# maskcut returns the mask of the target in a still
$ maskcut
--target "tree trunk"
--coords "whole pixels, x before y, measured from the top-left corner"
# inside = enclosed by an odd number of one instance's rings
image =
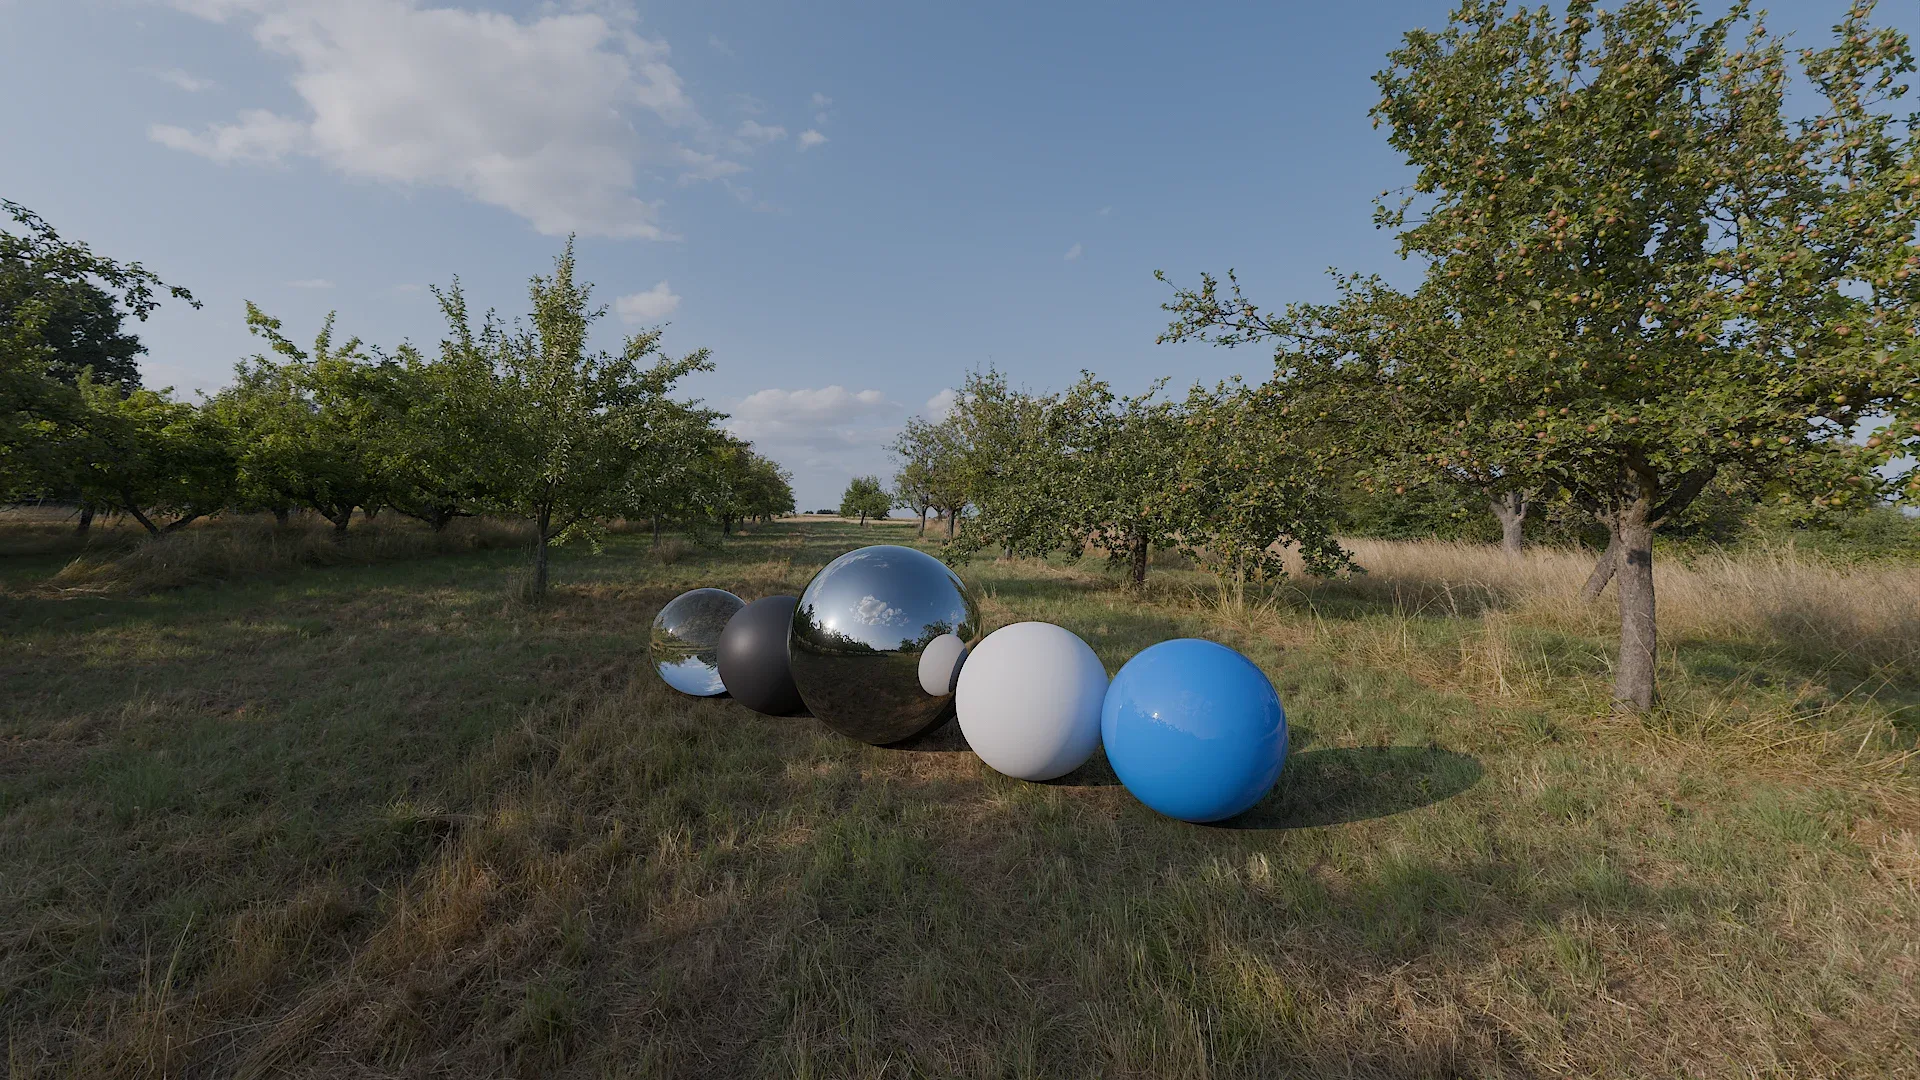
[[[859,525],[863,527],[866,525],[866,513],[864,509],[860,511],[859,518]]]
[[[952,540],[955,535],[958,513],[957,509],[949,509],[946,514],[946,532],[948,540]]]
[[[1628,711],[1642,711],[1652,707],[1655,687],[1655,666],[1657,654],[1656,613],[1652,559],[1653,527],[1646,499],[1619,511],[1608,524],[1618,549],[1615,569],[1621,625],[1620,652],[1613,695],[1616,707]]]
[[[1136,530],[1131,534],[1129,555],[1131,587],[1137,591],[1144,588],[1148,567],[1149,545],[1143,532]]]
[[[547,590],[549,575],[548,551],[549,531],[551,523],[551,510],[542,508],[538,516],[532,594],[534,599],[544,599]]]
[[[352,518],[353,507],[349,506],[336,515],[327,515],[334,525],[333,533],[337,537],[343,537],[347,534]]]
[[[130,496],[123,493],[123,507],[152,535],[158,535],[161,531],[139,508]]]
[[[378,508],[370,506],[362,507],[362,512],[365,520],[370,521],[374,520],[378,512]]]
[[[657,549],[660,545],[662,528],[661,515],[657,513],[652,515],[652,546]]]
[[[1580,598],[1584,603],[1596,600],[1614,575],[1617,564],[1618,540],[1612,537],[1610,529],[1610,539],[1607,547],[1599,558],[1594,569],[1581,591]]]
[[[83,538],[88,537],[95,514],[95,506],[90,502],[86,502],[81,505],[78,520],[75,531],[77,536]]]
[[[1530,508],[1525,493],[1518,491],[1509,491],[1495,496],[1491,502],[1491,509],[1502,525],[1502,551],[1511,558],[1520,556],[1524,548],[1523,527],[1527,514]]]
[[[273,512],[276,522],[276,526],[280,528],[285,528],[289,525],[290,509],[284,506],[273,508]]]
[[[924,537],[926,530],[927,520],[926,522],[927,509],[920,509],[918,535]]]

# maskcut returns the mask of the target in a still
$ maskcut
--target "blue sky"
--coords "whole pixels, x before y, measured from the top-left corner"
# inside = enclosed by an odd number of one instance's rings
[[[0,0],[0,187],[72,236],[194,289],[206,308],[167,307],[144,328],[148,384],[212,390],[257,346],[242,326],[242,299],[258,302],[304,339],[335,309],[342,329],[381,344],[437,342],[441,326],[425,285],[461,276],[477,305],[522,311],[526,277],[545,270],[569,230],[580,233],[581,270],[613,308],[604,344],[631,326],[666,321],[669,351],[711,347],[718,369],[687,384],[793,472],[803,507],[832,506],[852,473],[892,471],[884,446],[908,415],[925,412],[971,368],[993,363],[1033,389],[1058,389],[1088,367],[1131,392],[1164,375],[1178,384],[1267,371],[1265,354],[1153,345],[1165,322],[1155,268],[1184,281],[1236,266],[1252,296],[1268,302],[1325,297],[1327,266],[1412,277],[1370,222],[1371,198],[1407,174],[1368,119],[1373,74],[1406,28],[1442,25],[1450,3],[847,3],[408,0]],[[1775,3],[1771,24],[1813,44],[1843,2]],[[1914,5],[1893,2],[1881,14],[1914,32]]]

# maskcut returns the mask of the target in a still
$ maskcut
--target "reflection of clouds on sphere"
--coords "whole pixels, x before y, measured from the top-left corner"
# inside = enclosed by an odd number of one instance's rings
[[[998,629],[974,646],[959,676],[956,697],[958,721],[970,747],[987,764],[1005,775],[1034,781],[1051,779],[1074,771],[1090,758],[1100,742],[1102,705],[1108,686],[1106,671],[1096,654],[1082,639],[1060,626],[1026,621]]]
[[[745,604],[738,596],[720,589],[700,588],[681,594],[662,608],[654,620],[650,640],[650,656],[661,677],[676,690],[695,696],[716,696],[726,691],[718,669],[718,647],[720,638],[728,622]]]
[[[900,610],[873,596],[864,596],[856,606],[854,614],[859,621],[871,625],[884,625],[898,620],[902,614]]]
[[[1287,755],[1288,735],[1284,711],[1270,681],[1258,667],[1236,651],[1208,640],[1179,639],[1158,643],[1135,655],[1114,677],[1104,700],[1101,727],[1107,756],[1118,778],[1137,798],[1160,813],[1192,822],[1218,821],[1238,814],[1258,803],[1279,778]]]
[[[901,741],[931,729],[952,715],[951,693],[929,694],[921,688],[920,661],[928,646],[943,635],[954,635],[964,644],[978,637],[979,614],[963,583],[948,567],[924,552],[900,546],[884,545],[862,548],[839,557],[815,574],[800,597],[789,641],[789,665],[799,693],[813,715],[844,735],[878,745]]]

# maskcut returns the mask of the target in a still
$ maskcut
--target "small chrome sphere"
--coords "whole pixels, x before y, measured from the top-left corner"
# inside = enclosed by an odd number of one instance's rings
[[[650,641],[651,658],[663,680],[676,690],[693,696],[716,696],[726,691],[718,667],[718,646],[721,635],[731,617],[746,604],[742,599],[727,591],[711,588],[700,588],[681,594],[662,608],[653,623]]]
[[[862,548],[839,557],[818,572],[804,589],[795,612],[789,643],[789,662],[794,681],[810,713],[838,732],[875,745],[900,742],[930,730],[953,716],[953,692],[932,694],[922,687],[921,655],[935,640],[951,635],[965,645],[980,637],[978,608],[958,575],[932,556],[912,548],[884,545]]]

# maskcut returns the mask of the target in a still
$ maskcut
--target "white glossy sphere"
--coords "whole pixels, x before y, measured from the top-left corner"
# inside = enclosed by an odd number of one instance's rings
[[[1008,776],[1037,781],[1063,776],[1086,763],[1100,743],[1102,707],[1109,676],[1092,648],[1071,632],[1053,624],[1026,621],[1000,628],[975,645],[961,670],[955,695],[958,721],[970,747],[986,764]]]
[[[968,650],[962,639],[956,635],[949,633],[937,637],[925,647],[920,658],[918,674],[922,689],[929,695],[944,696],[954,692],[957,676]]]

